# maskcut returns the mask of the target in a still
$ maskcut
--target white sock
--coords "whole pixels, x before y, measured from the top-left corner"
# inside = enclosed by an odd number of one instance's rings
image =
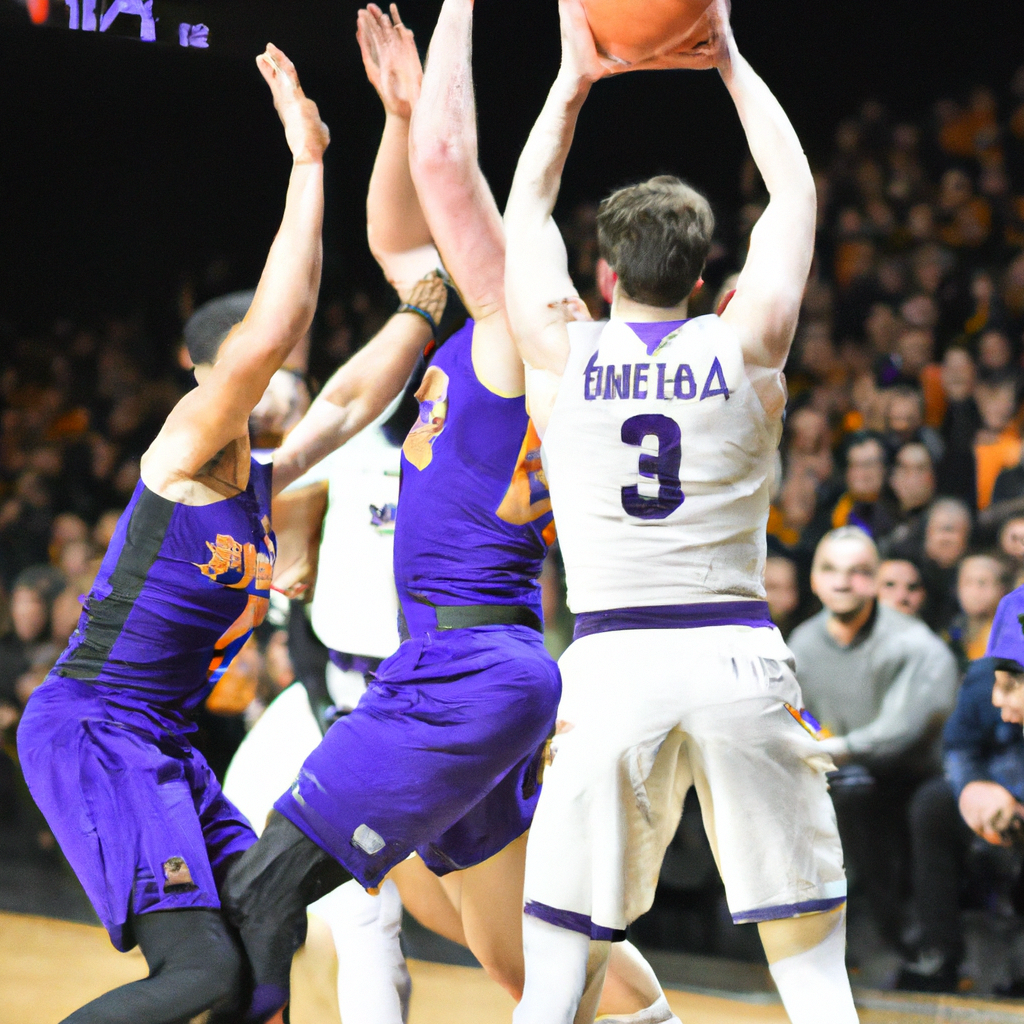
[[[682,1024],[671,1009],[665,996],[663,995],[648,1008],[629,1015],[600,1015],[597,1019],[597,1024]]]
[[[338,955],[338,996],[341,1018],[344,1024],[403,1024],[408,1019],[411,980],[400,945],[402,906],[397,888],[392,881],[385,881],[378,897],[371,896],[356,881],[349,881],[316,903],[312,909],[327,921],[331,929]]]
[[[844,914],[843,919],[821,943],[804,952],[778,961],[769,968],[792,1024],[857,1024],[858,1018],[853,999],[845,964],[846,931]]]
[[[550,924],[532,916],[523,915],[523,931],[525,966],[525,984],[523,997],[513,1013],[513,1024],[572,1024],[586,985],[590,941],[588,936]]]

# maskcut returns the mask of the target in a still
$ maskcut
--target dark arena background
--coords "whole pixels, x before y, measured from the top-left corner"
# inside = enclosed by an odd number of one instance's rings
[[[54,604],[97,564],[139,475],[139,460],[175,399],[193,384],[180,350],[184,320],[207,299],[255,285],[281,217],[291,160],[255,58],[269,40],[286,51],[329,128],[323,277],[308,366],[312,390],[373,335],[398,304],[366,246],[366,189],[385,118],[360,61],[353,0],[0,0],[0,1024],[49,1024],[114,985],[146,975],[141,953],[116,954],[20,780],[14,737],[24,702],[63,648]],[[996,559],[999,596],[1024,582],[1024,470],[1019,469],[1024,420],[1024,0],[734,0],[732,18],[739,47],[789,113],[818,179],[821,204],[816,261],[788,371],[791,399],[768,547],[793,596],[778,624],[786,637],[821,608],[809,586],[816,541],[833,527],[871,515],[883,556],[912,565],[925,600],[920,616],[956,657],[961,680],[980,659],[995,610],[973,612],[959,575],[972,554]],[[961,830],[951,902],[965,939],[918,992],[905,970],[927,960],[922,890],[931,884],[918,855],[933,842],[905,780],[868,839],[888,860],[898,927],[887,933],[861,887],[851,898],[849,966],[863,1022],[969,1021],[990,1024],[1024,1020],[1024,875],[1020,842],[997,848],[965,829],[947,785],[943,805]],[[599,82],[584,107],[556,211],[580,290],[596,309],[594,205],[612,189],[661,173],[678,174],[709,196],[718,221],[700,313],[739,265],[764,195],[732,103],[715,72],[647,72]],[[732,926],[693,794],[665,863],[654,907],[629,933],[655,968],[683,1022],[786,1021],[753,925]],[[476,0],[474,54],[481,165],[502,208],[518,157],[559,64],[557,0]],[[402,935],[415,983],[410,1024],[489,1024],[510,1019],[512,1003],[467,953],[406,917]],[[11,624],[8,600],[40,564],[51,571],[47,626],[26,640]],[[295,965],[294,1024],[337,1021],[337,1006],[316,1002],[318,962],[301,953]],[[543,578],[550,647],[558,654],[572,636],[559,559],[552,555]],[[257,652],[258,700],[270,699],[291,680],[284,627]],[[245,733],[244,718],[205,713],[199,735],[218,774]],[[957,551],[948,558],[927,546],[927,521],[942,498],[954,498],[966,519]],[[905,501],[894,475],[908,446],[928,447],[933,482],[926,498]],[[425,56],[441,0],[405,0],[400,11]],[[890,387],[921,394],[922,419],[904,430],[891,414]],[[955,209],[941,206],[949,172],[962,170],[974,192]],[[986,419],[985,402],[1012,382],[1014,411],[995,427]],[[860,496],[854,469],[875,459],[879,485]],[[989,430],[1014,456],[992,471]],[[971,362],[967,392],[951,384],[958,355]],[[921,786],[945,785],[937,756]],[[910,222],[921,206],[934,221],[918,235]],[[1016,728],[1014,754],[1024,781],[1024,745]],[[914,331],[927,352],[899,347]],[[881,507],[893,511],[883,536]]]

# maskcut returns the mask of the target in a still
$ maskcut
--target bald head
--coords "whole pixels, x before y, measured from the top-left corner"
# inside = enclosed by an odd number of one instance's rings
[[[816,549],[811,574],[811,588],[827,610],[837,617],[845,619],[857,617],[876,597],[879,556],[873,540],[863,531],[856,527],[842,527],[825,535]]]

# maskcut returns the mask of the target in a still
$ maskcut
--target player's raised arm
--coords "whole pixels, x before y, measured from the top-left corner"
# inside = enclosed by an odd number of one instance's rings
[[[490,390],[509,397],[523,394],[523,367],[505,323],[504,292],[504,239],[501,216],[478,163],[476,114],[472,75],[472,30],[473,0],[445,0],[430,44],[420,98],[415,107],[411,124],[410,159],[412,174],[431,235],[468,311],[477,323],[473,341],[473,363],[478,376]]]
[[[505,214],[506,251],[505,286],[509,321],[520,355],[527,366],[532,415],[541,430],[546,417],[537,389],[553,396],[552,384],[533,374],[546,372],[560,378],[568,355],[567,320],[589,317],[569,275],[565,245],[553,216],[564,167],[572,142],[578,115],[593,82],[608,72],[598,56],[582,5],[576,0],[562,0],[559,4],[562,42],[562,65],[519,159]]]
[[[397,5],[391,4],[389,16],[372,3],[358,13],[357,37],[368,79],[378,93],[385,110],[385,125],[370,181],[367,199],[367,230],[370,249],[389,281],[402,296],[423,276],[440,263],[414,186],[409,165],[409,137],[412,112],[419,97],[423,73],[413,33],[402,24]]]
[[[335,372],[303,418],[292,431],[274,455],[273,492],[277,494],[310,468],[375,420],[406,385],[418,356],[433,335],[424,312],[437,324],[443,314],[447,297],[447,286],[438,271],[433,271],[409,292],[406,304],[390,318],[378,334]]]
[[[716,0],[711,12],[715,49],[714,61],[734,101],[753,157],[770,196],[769,205],[753,229],[747,259],[738,281],[735,295],[722,317],[740,331],[747,363],[781,370],[787,360],[813,255],[816,212],[815,189],[812,174],[798,137],[780,103],[739,52],[728,19],[727,0]]]
[[[314,102],[305,97],[292,62],[270,43],[257,60],[258,68],[270,87],[293,159],[283,218],[248,313],[219,348],[212,366],[196,367],[199,386],[177,403],[143,460],[142,474],[148,486],[158,492],[193,477],[233,440],[246,437],[248,416],[261,398],[273,374],[309,329],[316,307],[322,263],[323,155],[330,137]]]
[[[419,95],[422,72],[412,33],[402,25],[397,7],[392,4],[390,17],[373,4],[359,12],[357,34],[367,75],[380,97],[387,116],[367,195],[368,239],[375,257],[405,305],[368,344],[337,370],[303,418],[275,454],[273,487],[276,494],[376,419],[405,386],[418,356],[433,335],[428,318],[438,325],[446,304],[447,288],[438,272],[439,260],[412,182],[409,166],[409,121]]]

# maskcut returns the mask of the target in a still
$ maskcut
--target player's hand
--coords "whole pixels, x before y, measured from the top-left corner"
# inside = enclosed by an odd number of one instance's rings
[[[330,141],[329,129],[321,120],[316,104],[304,95],[294,65],[281,50],[268,42],[266,51],[257,58],[258,68],[271,89],[275,107],[285,129],[285,135],[295,163],[319,163]]]
[[[1015,816],[1024,815],[1024,808],[1009,791],[997,783],[988,781],[974,781],[965,786],[960,796],[959,807],[962,816],[969,827],[988,842],[994,845],[1009,845],[1003,835]]]
[[[420,92],[423,72],[413,33],[403,25],[396,4],[390,5],[390,17],[372,2],[357,14],[357,39],[368,79],[379,95],[387,113],[409,119]]]
[[[599,54],[581,0],[559,0],[559,8],[562,54],[561,71],[577,80],[590,83],[612,74],[631,69],[625,65],[619,65]]]
[[[661,55],[633,65],[628,70],[686,69],[695,70],[717,69],[725,76],[729,71],[735,51],[735,42],[730,21],[730,0],[714,0],[701,18],[702,30],[699,41],[685,50]]]

